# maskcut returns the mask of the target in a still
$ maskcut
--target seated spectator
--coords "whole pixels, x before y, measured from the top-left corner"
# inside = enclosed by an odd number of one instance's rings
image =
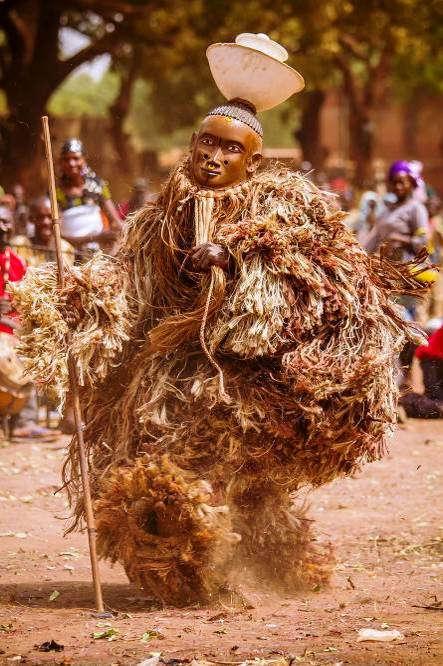
[[[10,295],[6,289],[7,283],[17,281],[22,279],[26,272],[26,266],[24,262],[11,248],[9,243],[14,224],[12,211],[7,207],[0,205],[0,268],[1,272],[0,277],[0,331],[12,334],[14,329],[17,327],[16,320],[16,315],[12,310],[10,302]]]
[[[10,248],[9,241],[14,222],[12,213],[9,208],[0,205],[0,332],[13,335],[18,325],[18,319],[16,313],[12,310],[9,293],[6,289],[7,283],[21,280],[26,272],[26,263]],[[36,404],[35,391],[32,391],[27,403],[18,416],[12,419],[11,424],[12,434],[17,437],[43,437],[54,436],[54,432],[35,423],[36,411]]]
[[[431,334],[428,341],[428,345],[423,345],[418,347],[415,353],[420,362],[423,375],[424,393],[423,395],[411,392],[406,394],[400,399],[400,403],[406,411],[407,416],[415,418],[443,418],[443,324],[435,332]]]
[[[49,261],[56,261],[55,245],[55,241],[52,228],[52,216],[51,212],[50,201],[47,196],[42,196],[32,201],[30,207],[30,220],[34,227],[34,236],[32,241],[25,236],[16,236],[11,239],[11,245],[17,252],[21,258],[25,260],[28,265],[33,266],[38,266]],[[73,246],[64,239],[61,239],[61,246],[64,259],[67,264],[73,264],[75,257],[75,250]]]

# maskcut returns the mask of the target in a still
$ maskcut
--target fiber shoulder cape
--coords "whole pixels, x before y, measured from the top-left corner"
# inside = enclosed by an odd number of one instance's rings
[[[224,554],[241,538],[241,548],[250,557],[272,521],[281,525],[289,519],[289,494],[304,484],[318,485],[354,471],[362,462],[378,459],[395,424],[397,355],[407,339],[420,339],[413,325],[404,321],[393,298],[401,293],[416,293],[423,288],[406,267],[368,258],[325,196],[305,178],[279,166],[265,170],[240,186],[220,193],[201,192],[190,182],[187,159],[174,170],[157,203],[148,205],[131,219],[118,259],[96,256],[83,267],[70,269],[64,294],[57,291],[53,266],[33,270],[15,290],[15,301],[22,314],[22,350],[30,370],[39,382],[62,393],[67,385],[66,358],[71,349],[80,374],[101,555],[123,562],[129,577],[162,598],[176,602],[197,590],[210,592],[228,559]],[[210,276],[193,273],[186,254],[195,243],[197,209],[206,197],[211,197],[212,240],[227,247],[231,256],[229,272]],[[83,512],[74,441],[63,469],[77,521]],[[286,540],[288,558],[297,563],[296,546],[307,545],[299,529],[296,543]],[[222,371],[227,398],[221,392],[216,366]],[[170,515],[181,506],[180,530]],[[250,515],[259,505],[261,518],[251,522]],[[285,558],[281,538],[277,550]]]

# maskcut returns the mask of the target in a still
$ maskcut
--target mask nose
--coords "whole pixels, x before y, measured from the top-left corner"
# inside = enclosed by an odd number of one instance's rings
[[[220,146],[218,146],[210,156],[209,154],[208,163],[208,164],[212,164],[216,166],[221,166],[222,151]]]

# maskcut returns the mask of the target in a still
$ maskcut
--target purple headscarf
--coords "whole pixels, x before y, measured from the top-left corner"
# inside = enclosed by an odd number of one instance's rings
[[[391,164],[388,173],[388,178],[391,182],[395,176],[400,173],[405,173],[409,175],[413,183],[414,189],[418,186],[421,180],[420,171],[417,167],[418,162],[409,162],[405,160],[398,160]]]

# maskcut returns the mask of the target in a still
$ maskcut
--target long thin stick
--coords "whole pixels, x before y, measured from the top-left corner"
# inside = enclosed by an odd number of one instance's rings
[[[70,390],[73,406],[80,466],[85,508],[90,557],[97,612],[104,613],[104,608],[100,579],[96,546],[96,531],[92,503],[87,459],[83,434],[83,424],[79,394],[79,388],[76,368],[73,358],[68,359],[70,385]],[[58,204],[57,200],[53,159],[48,117],[43,115],[42,122],[48,173],[50,201],[58,271],[58,279],[59,287],[63,288],[65,283],[60,228]]]

